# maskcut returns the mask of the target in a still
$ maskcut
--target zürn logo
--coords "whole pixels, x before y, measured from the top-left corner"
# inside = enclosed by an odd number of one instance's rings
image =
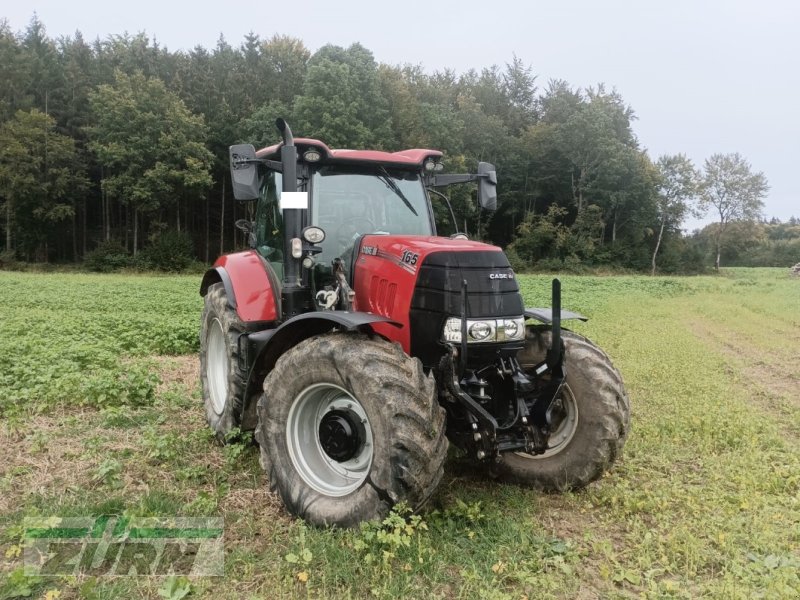
[[[188,517],[131,517],[101,516],[66,518],[29,518],[24,520],[25,532],[24,565],[27,575],[50,576],[77,575],[108,576],[136,576],[187,575],[222,576],[224,564],[223,539],[223,519],[219,517],[200,518]]]

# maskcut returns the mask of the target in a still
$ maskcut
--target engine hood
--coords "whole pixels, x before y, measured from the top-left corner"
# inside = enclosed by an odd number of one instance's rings
[[[367,235],[362,238],[358,254],[357,263],[366,262],[366,257],[373,256],[394,264],[411,273],[416,273],[417,269],[429,255],[439,252],[457,253],[462,252],[497,252],[502,254],[501,248],[480,242],[475,241],[428,236],[390,235]]]
[[[361,240],[354,257],[353,288],[356,293],[355,306],[357,310],[383,315],[403,325],[399,331],[381,331],[381,324],[374,327],[378,332],[400,342],[406,352],[412,353],[412,328],[412,311],[424,311],[431,319],[431,327],[440,328],[439,320],[450,314],[459,314],[459,302],[462,278],[468,280],[469,292],[468,315],[522,314],[521,300],[514,275],[500,247],[478,242],[437,237],[398,235],[366,235]],[[513,296],[511,305],[506,297]]]

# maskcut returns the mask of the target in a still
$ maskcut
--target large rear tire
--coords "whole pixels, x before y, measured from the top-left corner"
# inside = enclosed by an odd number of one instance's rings
[[[219,441],[224,443],[229,433],[239,425],[246,384],[245,378],[238,368],[238,339],[243,330],[243,325],[235,310],[228,305],[226,293],[222,283],[216,283],[208,287],[201,319],[200,340],[200,355],[202,392],[208,423]]]
[[[567,331],[561,331],[565,349],[566,382],[560,401],[564,419],[551,435],[548,450],[542,455],[513,452],[502,454],[495,468],[501,478],[538,489],[549,491],[563,491],[582,488],[600,477],[619,456],[630,429],[630,405],[621,376],[603,351],[583,336]],[[544,326],[530,326],[527,330],[525,349],[518,354],[520,364],[527,373],[543,360],[551,340],[551,330]]]
[[[431,496],[441,479],[447,448],[444,411],[437,402],[433,376],[425,376],[420,360],[408,357],[397,344],[359,334],[331,333],[305,340],[284,354],[264,381],[264,390],[257,407],[259,423],[255,435],[261,449],[261,463],[269,479],[270,488],[279,494],[287,510],[314,525],[352,527],[363,521],[384,518],[396,503],[404,500],[413,508],[418,508]]]

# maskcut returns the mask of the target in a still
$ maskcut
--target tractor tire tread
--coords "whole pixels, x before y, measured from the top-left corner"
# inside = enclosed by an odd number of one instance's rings
[[[364,334],[335,332],[307,339],[282,355],[264,382],[264,392],[258,402],[259,422],[255,436],[260,446],[260,460],[269,480],[270,491],[278,493],[288,511],[315,525],[352,527],[363,521],[384,518],[396,502],[405,501],[414,509],[418,508],[432,495],[441,479],[448,446],[445,434],[445,412],[437,402],[435,381],[432,375],[426,375],[419,361],[408,356],[398,344]],[[365,409],[372,427],[374,444],[373,465],[365,482],[355,491],[342,498],[324,496],[311,489],[294,470],[286,448],[286,415],[290,404],[303,389],[320,378],[342,387],[352,393],[353,385],[364,392],[356,397]],[[375,438],[383,432],[380,441]]]
[[[222,283],[216,283],[209,286],[204,301],[204,308],[201,316],[200,341],[200,373],[202,393],[206,411],[206,418],[218,441],[223,444],[227,442],[230,433],[239,426],[246,387],[246,376],[238,368],[239,353],[238,348],[238,339],[244,330],[244,325],[233,308],[229,306],[225,289]],[[207,374],[208,348],[208,329],[214,318],[218,318],[227,340],[228,364],[227,399],[222,415],[216,415],[211,398]]]
[[[564,329],[562,333],[566,352],[565,363],[567,382],[579,406],[579,425],[574,437],[562,451],[550,456],[534,459],[512,454],[502,454],[494,470],[502,478],[544,491],[562,491],[579,489],[600,478],[619,457],[630,430],[630,404],[621,375],[605,352],[583,336]],[[524,353],[520,356],[520,363],[530,366],[543,359],[550,340],[549,327],[535,326],[528,329],[528,339],[531,354],[526,361]]]

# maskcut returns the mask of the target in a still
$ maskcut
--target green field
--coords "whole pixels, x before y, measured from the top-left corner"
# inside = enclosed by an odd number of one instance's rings
[[[800,594],[800,282],[784,270],[741,269],[715,277],[680,278],[616,277],[563,277],[564,306],[588,314],[592,320],[575,328],[605,348],[621,371],[632,399],[633,425],[622,461],[600,481],[577,493],[550,495],[498,484],[452,457],[436,497],[424,513],[409,519],[400,514],[357,531],[314,530],[290,518],[267,490],[254,447],[247,440],[220,448],[206,429],[198,386],[197,331],[201,306],[197,277],[110,276],[0,273],[0,598],[17,596],[75,598],[179,597],[250,598],[673,598],[797,598]],[[27,516],[212,515],[224,517],[225,578],[26,578],[21,559],[22,519]],[[527,305],[548,305],[549,277],[520,276]]]

